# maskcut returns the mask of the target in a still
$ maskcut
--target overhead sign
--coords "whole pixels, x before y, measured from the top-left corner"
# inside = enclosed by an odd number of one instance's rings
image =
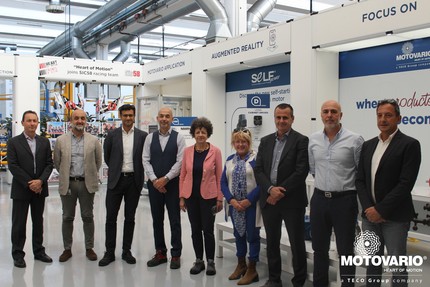
[[[11,54],[0,54],[0,64],[1,62],[0,69],[0,78],[9,78],[14,76],[15,74],[15,56]]]
[[[161,80],[167,78],[175,77],[179,75],[185,75],[191,73],[192,69],[191,60],[191,53],[187,52],[163,59],[162,59],[148,63],[143,66],[143,82],[147,83],[156,80]]]
[[[220,67],[233,63],[252,61],[284,54],[291,51],[290,44],[290,25],[286,24],[272,26],[255,32],[245,34],[239,37],[232,38],[218,43],[211,44],[205,47],[205,51],[203,60],[204,62],[203,66],[208,69]]]
[[[396,33],[396,30],[417,29],[428,27],[428,11],[430,11],[430,1],[426,0],[391,0],[389,1],[367,1],[355,2],[349,5],[344,5],[338,9],[334,9],[318,13],[317,17],[312,18],[314,30],[313,33],[313,46],[327,46],[350,42],[383,35],[390,30]]]
[[[55,81],[59,81],[84,82],[89,83],[93,82],[111,84],[123,84],[136,85],[142,82],[142,66],[138,64],[107,61],[69,58],[51,57],[41,57],[39,60],[39,77],[46,80]]]

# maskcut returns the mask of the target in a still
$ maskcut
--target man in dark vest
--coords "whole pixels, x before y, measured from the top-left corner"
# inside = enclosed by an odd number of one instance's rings
[[[180,259],[182,247],[181,236],[180,210],[179,205],[179,176],[185,142],[183,136],[171,128],[173,117],[172,109],[164,107],[159,110],[157,117],[159,125],[159,130],[149,135],[145,142],[143,153],[143,163],[146,174],[148,178],[148,187],[152,218],[156,253],[147,263],[148,267],[153,267],[167,262],[167,250],[164,235],[164,206],[166,206],[170,223],[171,235],[171,258],[170,269],[176,269],[180,268]]]

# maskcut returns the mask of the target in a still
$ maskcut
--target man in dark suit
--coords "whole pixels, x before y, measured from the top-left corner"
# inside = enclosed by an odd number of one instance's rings
[[[135,223],[135,215],[144,181],[144,170],[142,162],[142,156],[143,148],[147,133],[134,127],[135,115],[135,106],[128,104],[119,107],[119,115],[122,121],[122,127],[116,129],[109,133],[106,138],[104,144],[104,159],[109,168],[108,171],[108,182],[106,198],[106,210],[107,208],[105,231],[106,236],[105,241],[106,251],[104,256],[99,262],[99,266],[106,266],[115,260],[115,254],[117,227],[117,218],[122,199],[124,198],[124,223],[122,253],[122,259],[131,264],[135,264],[136,260],[131,251],[131,247],[133,238]]]
[[[415,139],[404,134],[397,128],[401,120],[400,109],[397,101],[390,99],[379,101],[376,109],[377,119],[377,125],[380,132],[379,136],[365,142],[362,148],[356,181],[357,190],[363,211],[362,215],[363,219],[362,223],[363,231],[372,232],[378,236],[381,243],[377,255],[383,255],[385,245],[388,255],[398,256],[406,254],[407,237],[411,219],[415,216],[411,193],[418,175],[421,159],[420,143]],[[367,286],[381,286],[382,265],[372,266],[367,267]],[[407,286],[407,271],[394,273],[396,280],[393,280],[393,286]]]
[[[53,163],[51,150],[49,140],[35,134],[39,123],[37,114],[33,111],[25,111],[22,117],[23,133],[10,139],[7,145],[8,165],[13,177],[11,191],[11,198],[13,199],[12,218],[12,230],[11,234],[12,244],[12,256],[16,267],[25,268],[26,264],[24,259],[25,253],[23,250],[26,238],[26,224],[29,206],[31,206],[31,214],[33,225],[32,243],[34,259],[49,263],[53,261],[45,252],[45,248],[43,245],[43,215],[45,203],[45,199],[48,195],[48,185],[47,181],[53,169]]]
[[[293,109],[291,105],[283,103],[275,107],[274,118],[277,131],[262,138],[259,146],[255,169],[255,177],[261,189],[260,196],[260,202],[267,239],[267,253],[269,272],[269,279],[263,287],[282,287],[280,245],[282,221],[284,220],[288,234],[292,252],[292,258],[294,273],[292,280],[293,286],[303,286],[307,275],[307,266],[304,233],[304,217],[307,198],[305,180],[309,172],[308,151],[308,138],[292,129],[294,118]]]

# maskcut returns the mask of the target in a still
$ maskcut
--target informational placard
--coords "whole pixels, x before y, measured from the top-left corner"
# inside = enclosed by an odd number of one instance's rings
[[[402,118],[399,128],[402,132],[419,140],[421,144],[422,160],[419,174],[414,190],[417,194],[430,197],[430,138],[430,44],[430,38],[421,39],[347,52],[340,53],[340,100],[344,114],[342,120],[345,127],[361,134],[366,140],[379,135],[376,119],[376,107],[379,100],[386,99],[396,99],[400,106]]]
[[[226,140],[226,156],[234,152],[231,146],[231,134],[234,129],[242,129],[247,128],[251,132],[253,140],[253,149],[257,151],[261,137],[271,133],[275,132],[274,117],[274,110],[277,105],[281,103],[290,103],[290,63],[284,63],[275,65],[263,67],[231,73],[226,75]]]
[[[190,131],[191,124],[192,122],[196,117],[174,117],[172,124],[172,128],[184,137],[186,145],[186,146],[190,146],[194,144],[195,144],[195,139],[191,136]]]

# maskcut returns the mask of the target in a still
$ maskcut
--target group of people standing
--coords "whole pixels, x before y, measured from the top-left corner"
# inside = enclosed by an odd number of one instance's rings
[[[293,129],[294,111],[292,106],[284,103],[277,106],[274,111],[275,132],[262,138],[257,153],[252,150],[252,135],[248,129],[237,129],[232,132],[231,143],[235,151],[223,164],[221,150],[208,141],[213,132],[213,126],[207,118],[199,117],[192,122],[190,133],[195,140],[195,145],[186,147],[183,136],[171,128],[173,114],[170,108],[160,108],[157,117],[159,131],[149,134],[134,127],[135,109],[134,105],[124,105],[118,108],[122,126],[109,133],[104,142],[104,159],[109,168],[106,198],[105,253],[98,266],[106,266],[115,260],[115,254],[118,212],[124,199],[122,259],[131,265],[137,262],[131,251],[135,222],[135,215],[146,173],[153,225],[155,254],[147,263],[148,268],[168,262],[164,231],[164,213],[167,208],[171,234],[170,269],[180,269],[182,249],[180,211],[187,212],[191,227],[191,237],[196,259],[190,270],[190,274],[198,274],[205,269],[207,275],[216,275],[214,226],[216,213],[222,210],[224,197],[228,205],[227,211],[233,221],[238,263],[229,280],[238,280],[238,285],[247,285],[260,280],[256,267],[260,252],[260,216],[263,221],[266,234],[269,277],[263,287],[281,287],[282,266],[280,248],[283,221],[290,241],[294,274],[292,280],[293,286],[303,286],[307,277],[304,216],[308,201],[305,182],[309,173],[315,178],[315,189],[310,202],[310,214],[314,263],[313,286],[329,286],[329,255],[331,232],[335,231],[338,256],[354,255],[358,209],[357,194],[362,207],[363,229],[375,232],[382,244],[378,254],[383,254],[385,245],[389,255],[405,255],[407,233],[414,214],[411,192],[418,174],[421,158],[419,141],[400,133],[397,126],[401,119],[399,106],[395,100],[379,101],[376,111],[379,136],[365,142],[363,137],[344,128],[341,123],[342,113],[340,103],[331,100],[323,103],[320,114],[325,129],[311,135],[309,139]],[[62,203],[63,215],[62,227],[64,250],[59,259],[63,263],[72,257],[72,236],[76,205],[79,201],[84,228],[86,255],[89,260],[98,260],[94,249],[94,225],[93,212],[94,194],[98,188],[98,171],[102,163],[102,148],[97,138],[85,132],[86,113],[76,109],[71,116],[71,132],[59,137],[55,146],[53,161],[48,140],[37,135],[38,115],[32,111],[25,112],[22,119],[23,133],[11,139],[8,144],[9,168],[13,176],[11,196],[13,200],[12,223],[12,253],[15,267],[25,267],[24,252],[26,218],[30,205],[33,224],[33,252],[36,260],[52,263],[43,246],[43,220],[44,200],[48,193],[47,180],[54,165],[60,174],[59,191]],[[354,286],[355,266],[340,266],[341,286]],[[382,266],[369,266],[367,273],[369,286],[380,286]],[[406,286],[408,280],[395,280],[395,285]],[[407,272],[402,272],[397,278],[407,279]]]

